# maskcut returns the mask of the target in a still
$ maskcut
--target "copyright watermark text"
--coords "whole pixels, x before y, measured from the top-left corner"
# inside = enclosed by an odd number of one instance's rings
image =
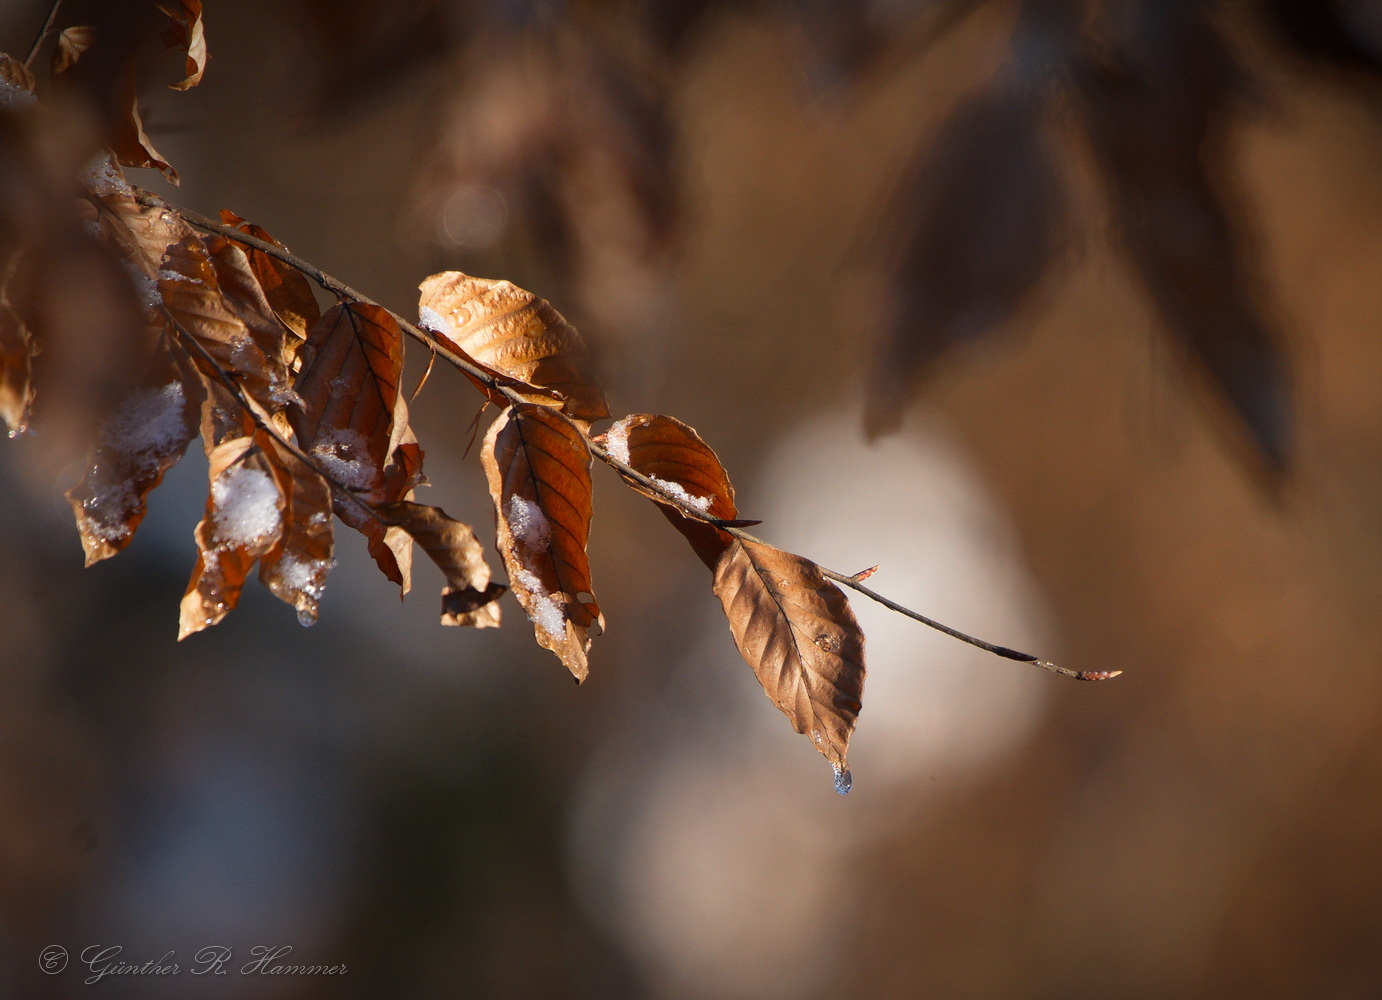
[[[92,945],[84,948],[77,954],[73,964],[83,967],[86,984],[96,984],[107,977],[114,976],[243,975],[310,976],[345,975],[348,970],[344,964],[329,965],[300,963],[291,958],[292,945],[257,945],[248,949],[248,962],[227,946],[213,945],[200,948],[188,959],[180,961],[173,950],[141,962],[128,960],[121,945]],[[48,945],[39,954],[40,969],[46,974],[57,975],[67,968],[70,958],[68,950],[60,945]]]

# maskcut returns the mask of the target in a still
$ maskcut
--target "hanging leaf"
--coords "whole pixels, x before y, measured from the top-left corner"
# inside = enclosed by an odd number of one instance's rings
[[[32,103],[32,99],[36,86],[36,82],[32,73],[24,63],[4,53],[0,53],[0,85],[5,85],[28,94],[30,98],[18,103],[22,105]],[[9,96],[4,93],[3,86],[0,86],[0,96]]]
[[[308,280],[300,271],[256,249],[245,247],[251,268],[276,314],[296,335],[299,340],[305,340],[308,332],[320,318],[321,312]],[[224,208],[220,214],[223,224],[234,227],[253,237],[282,248],[281,244],[262,228],[248,222]]]
[[[291,330],[280,320],[270,304],[242,248],[224,237],[217,235],[201,237],[211,256],[222,296],[241,319],[269,366],[272,381],[281,402],[287,401],[288,367],[297,350],[297,343],[290,343]]]
[[[491,581],[491,570],[483,555],[482,547],[471,527],[450,517],[440,508],[402,501],[378,505],[378,510],[390,523],[404,529],[442,571],[448,583],[442,591],[441,624],[450,626],[499,627],[500,609],[497,600],[508,588]]]
[[[160,483],[165,473],[176,464],[198,431],[198,414],[203,395],[201,382],[185,351],[170,339],[161,346],[153,362],[147,382],[124,399],[105,422],[82,481],[65,493],[75,515],[88,566],[116,554],[130,543],[146,512],[147,495]]]
[[[332,307],[310,331],[302,352],[304,363],[295,387],[302,404],[289,415],[300,444],[329,475],[351,492],[334,491],[335,510],[344,522],[367,536],[370,554],[383,573],[406,593],[410,586],[411,543],[403,529],[384,525],[352,493],[369,505],[404,499],[421,476],[421,452],[408,428],[406,404],[399,392],[403,361],[402,334],[391,314],[382,307],[347,301]]]
[[[145,130],[139,111],[134,80],[132,74],[126,82],[120,104],[122,111],[120,119],[114,123],[110,146],[120,164],[132,167],[158,169],[172,185],[180,185],[178,173],[154,147]]]
[[[59,33],[51,64],[53,75],[61,74],[74,65],[83,54],[90,49],[95,40],[96,28],[88,26],[74,26],[64,29]]]
[[[478,278],[452,271],[432,275],[421,283],[420,324],[483,367],[539,389],[553,390],[561,395],[560,407],[572,418],[589,422],[610,416],[602,390],[581,373],[586,360],[586,348],[579,334],[549,303],[507,281]],[[521,386],[518,391],[539,405],[552,405],[552,400],[542,393],[525,392]],[[496,405],[507,405],[505,397],[490,395]]]
[[[733,487],[716,455],[691,427],[667,415],[635,414],[621,418],[604,434],[596,438],[614,458],[656,481],[660,487],[702,511],[721,520],[737,520]],[[689,516],[636,481],[625,476],[625,480],[632,488],[653,500],[668,519],[687,539],[698,556],[713,572],[722,554],[733,540],[732,536],[712,525]]]
[[[578,429],[556,411],[539,405],[524,404],[503,410],[487,433],[481,454],[497,516],[497,546],[509,574],[509,585],[532,621],[538,643],[556,654],[580,683],[587,675],[591,631],[603,632],[604,621],[594,597],[586,551],[593,501],[589,451]]]
[[[843,592],[823,577],[817,564],[763,543],[734,539],[716,566],[713,589],[722,603],[736,646],[761,683],[765,694],[787,717],[797,732],[806,734],[837,770],[837,787],[848,790],[847,749],[860,707],[865,672],[863,634]]]
[[[265,449],[271,447],[271,439],[261,431],[254,436],[231,439],[214,448],[209,455],[210,490],[204,516],[194,532],[200,554],[181,605],[179,640],[220,622],[236,606],[246,577],[256,561],[270,553],[278,544],[283,528],[284,499]]]
[[[159,5],[160,9],[173,20],[163,37],[167,48],[180,48],[186,52],[185,79],[170,85],[171,89],[186,90],[199,84],[203,76],[208,55],[202,18],[202,0],[179,0],[178,9],[172,9]]]
[[[334,565],[330,486],[320,474],[275,441],[269,440],[264,452],[280,493],[285,499],[282,509],[282,530],[277,542],[260,560],[259,580],[278,598],[296,608],[299,622],[306,627],[314,624],[318,616],[318,605],[324,589],[326,576]]]

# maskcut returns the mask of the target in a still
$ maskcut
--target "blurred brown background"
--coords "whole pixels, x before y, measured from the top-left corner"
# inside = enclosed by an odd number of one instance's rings
[[[147,86],[147,130],[184,179],[176,192],[145,170],[130,176],[205,214],[231,207],[334,275],[407,315],[422,277],[447,268],[510,279],[551,299],[591,340],[615,411],[676,414],[717,448],[762,536],[847,573],[880,562],[876,588],[961,628],[1081,668],[1126,671],[1112,683],[1086,686],[995,659],[854,601],[870,639],[869,679],[852,754],[854,793],[836,797],[828,768],[767,701],[733,648],[702,568],[648,504],[598,472],[592,564],[609,628],[578,691],[509,601],[498,633],[440,629],[430,568],[403,606],[346,534],[313,631],[254,583],[225,624],[175,645],[177,604],[193,561],[206,469],[195,447],[160,489],[130,551],[84,572],[76,533],[39,432],[0,447],[0,947],[3,996],[786,998],[791,997],[1358,997],[1382,994],[1382,513],[1382,17],[1376,4],[901,0],[629,3],[218,1],[205,14],[211,58],[203,87],[184,94]],[[39,950],[120,944],[132,965],[175,951],[185,968],[203,946],[292,945],[294,962],[348,965],[344,978],[123,976],[84,986],[82,968],[41,976]],[[461,377],[439,370],[413,407],[436,502],[492,540],[489,502],[467,430],[479,399]],[[23,55],[47,7],[15,0],[0,8],[0,46]],[[870,445],[861,428],[871,420],[902,427]],[[93,9],[75,0],[61,25]]]

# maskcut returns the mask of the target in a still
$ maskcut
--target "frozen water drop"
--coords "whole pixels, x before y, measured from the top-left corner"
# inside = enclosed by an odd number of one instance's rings
[[[851,791],[852,785],[852,776],[850,771],[846,768],[842,768],[836,764],[832,764],[835,774],[835,789],[839,795],[846,795]]]
[[[302,607],[297,610],[297,620],[302,627],[311,627],[317,623],[317,613],[313,610],[306,607]]]

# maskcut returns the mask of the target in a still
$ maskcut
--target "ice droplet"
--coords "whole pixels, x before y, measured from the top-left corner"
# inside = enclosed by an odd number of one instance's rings
[[[852,785],[852,776],[850,771],[846,768],[842,768],[837,764],[832,764],[835,774],[835,789],[839,795],[846,795],[851,791]]]
[[[316,624],[317,620],[317,613],[311,609],[306,607],[300,607],[297,611],[297,620],[302,627],[310,627]]]

